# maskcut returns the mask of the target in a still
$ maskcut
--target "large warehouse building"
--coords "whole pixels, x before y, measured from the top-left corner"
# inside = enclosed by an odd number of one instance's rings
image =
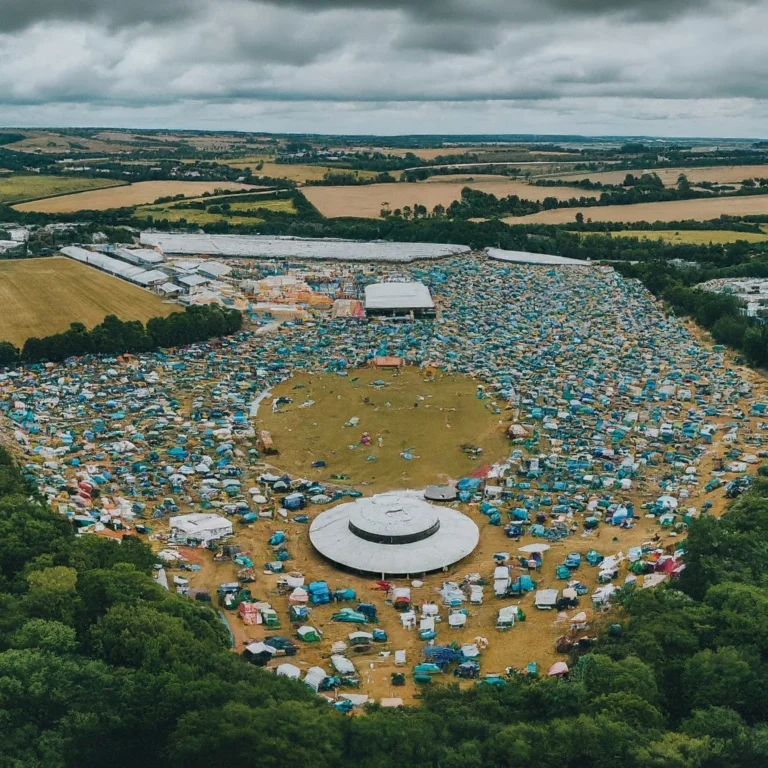
[[[326,260],[356,262],[385,262],[406,263],[418,260],[432,260],[470,252],[470,248],[464,245],[425,243],[406,243],[383,241],[361,241],[325,238],[321,239],[248,235],[215,235],[142,232],[139,240],[143,246],[160,249],[165,254],[184,256],[204,255],[226,257],[245,257],[288,260]]]
[[[443,569],[461,560],[474,550],[479,540],[479,528],[469,517],[453,509],[429,504],[415,491],[386,493],[341,504],[320,514],[312,523],[309,533],[311,543],[317,551],[333,563],[360,572],[386,576],[416,575]]]
[[[365,287],[365,310],[368,315],[399,315],[430,316],[435,315],[435,305],[428,288],[424,284],[416,282],[388,282],[369,285]]]

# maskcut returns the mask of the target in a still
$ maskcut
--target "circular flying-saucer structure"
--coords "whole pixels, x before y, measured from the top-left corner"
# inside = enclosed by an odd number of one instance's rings
[[[453,509],[435,506],[424,501],[421,493],[414,491],[385,493],[341,504],[322,513],[312,522],[309,533],[311,543],[319,553],[334,563],[357,571],[384,576],[420,574],[442,569],[464,558],[474,550],[479,540],[479,528],[469,517]]]

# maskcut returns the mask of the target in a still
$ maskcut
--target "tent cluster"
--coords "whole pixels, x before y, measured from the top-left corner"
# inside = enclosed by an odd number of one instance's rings
[[[267,450],[279,466],[280,438],[268,441],[258,428],[258,410],[274,386],[300,370],[342,375],[377,358],[393,357],[432,370],[439,369],[476,376],[478,398],[509,432],[510,454],[463,477],[456,485],[428,488],[431,501],[475,511],[512,540],[532,539],[540,551],[501,552],[464,581],[446,581],[432,601],[397,595],[400,618],[427,642],[455,639],[473,624],[468,607],[498,596],[498,630],[507,630],[523,617],[508,604],[529,598],[537,608],[582,613],[578,601],[590,593],[579,575],[597,569],[596,586],[589,597],[593,610],[609,603],[617,590],[642,579],[641,586],[676,576],[684,564],[676,546],[661,543],[661,533],[677,533],[710,507],[710,492],[725,485],[735,495],[761,452],[765,408],[719,349],[701,346],[681,322],[666,316],[638,282],[624,281],[610,269],[529,267],[463,258],[426,266],[402,266],[403,277],[425,283],[439,300],[439,319],[391,323],[313,315],[313,323],[287,322],[276,332],[245,331],[221,341],[160,353],[72,359],[59,366],[30,366],[0,376],[0,410],[12,423],[14,438],[24,453],[26,474],[57,509],[83,530],[127,527],[149,533],[154,520],[200,514],[221,523],[212,536],[196,536],[178,526],[172,542],[210,544],[239,566],[238,580],[220,594],[224,604],[247,620],[277,629],[292,624],[296,648],[324,624],[308,612],[367,633],[376,617],[354,594],[349,605],[324,608],[339,592],[320,580],[307,583],[287,571],[293,534],[331,502],[361,494],[349,488],[354,478],[340,479],[345,488],[265,471],[260,462]],[[251,594],[254,563],[248,553],[225,549],[241,525],[268,521],[269,571],[280,574],[293,598],[290,616],[274,616],[275,607]],[[658,522],[659,538],[619,555],[600,555],[598,533],[610,539],[648,518]],[[556,580],[546,584],[540,573],[547,546],[560,541]],[[259,648],[255,656],[269,663],[271,651]]]

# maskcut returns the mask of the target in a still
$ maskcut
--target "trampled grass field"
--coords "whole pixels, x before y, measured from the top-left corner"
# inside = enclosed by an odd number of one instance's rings
[[[88,190],[95,190],[115,187],[126,186],[121,182],[111,179],[97,179],[72,176],[52,176],[36,174],[32,175],[14,175],[6,177],[0,177],[0,203],[8,204],[39,199],[56,195],[67,195]]]
[[[326,374],[298,375],[273,390],[274,397],[287,396],[294,401],[274,414],[266,401],[259,410],[257,424],[272,433],[279,455],[269,460],[281,469],[316,479],[329,480],[333,473],[350,477],[350,483],[368,493],[401,488],[422,488],[426,485],[460,478],[480,466],[494,461],[508,453],[509,443],[498,415],[494,415],[487,400],[476,399],[477,383],[468,377],[438,373],[435,383],[425,382],[419,368],[407,367],[400,374],[376,369],[359,369],[344,377]],[[464,443],[483,447],[483,455],[471,457],[461,450]],[[326,461],[327,467],[311,470],[311,463],[318,460]],[[368,432],[372,442],[370,446],[361,445],[363,432]],[[343,426],[355,417],[360,420],[356,427]],[[408,451],[416,457],[410,460],[401,457],[402,451]],[[385,386],[372,386],[376,380],[384,381]],[[311,400],[314,405],[300,407]]]
[[[330,218],[348,216],[372,218],[379,218],[383,203],[387,202],[391,210],[416,204],[425,205],[430,212],[438,203],[447,207],[454,201],[460,199],[462,189],[466,186],[500,197],[516,195],[524,199],[541,200],[548,196],[566,200],[572,197],[595,197],[600,193],[568,187],[540,187],[499,177],[489,179],[487,174],[479,181],[439,181],[432,181],[413,183],[374,184],[365,186],[321,187],[306,187],[301,190],[309,201],[325,216]]]
[[[50,213],[70,213],[82,210],[105,210],[113,208],[127,207],[151,203],[158,198],[182,194],[188,197],[196,197],[206,192],[212,193],[216,190],[260,189],[251,185],[231,182],[161,181],[147,181],[104,190],[95,190],[32,202],[22,204],[15,206],[17,210]],[[83,178],[78,181],[91,181]]]
[[[31,336],[41,337],[67,330],[72,322],[82,322],[89,328],[99,323],[109,314],[114,314],[124,320],[147,320],[152,317],[168,315],[179,308],[175,305],[164,304],[159,297],[143,289],[64,257],[50,257],[37,259],[0,261],[0,338],[21,345]]]

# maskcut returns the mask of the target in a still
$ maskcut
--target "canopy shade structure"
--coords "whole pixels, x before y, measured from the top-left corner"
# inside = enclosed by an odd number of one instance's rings
[[[339,505],[319,515],[310,526],[310,540],[317,551],[336,564],[358,571],[380,575],[408,575],[430,572],[444,568],[462,559],[473,551],[479,541],[479,530],[472,520],[458,511],[429,504],[422,499],[419,492],[408,491],[387,493]]]

